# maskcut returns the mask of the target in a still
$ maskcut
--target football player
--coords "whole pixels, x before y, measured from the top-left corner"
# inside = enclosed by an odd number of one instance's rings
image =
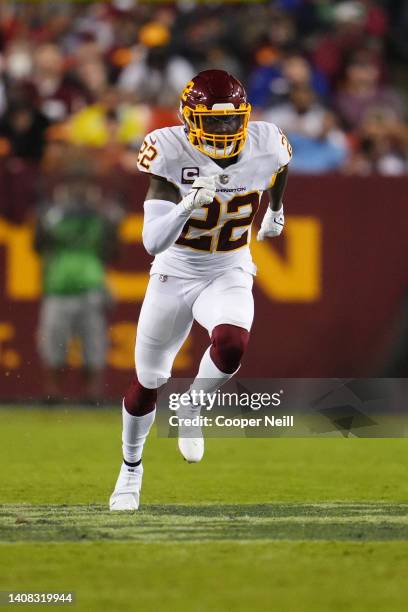
[[[253,317],[252,284],[256,269],[250,254],[251,225],[259,207],[262,193],[267,190],[270,202],[257,236],[258,240],[280,235],[284,225],[282,198],[287,180],[288,164],[291,158],[291,148],[285,135],[273,124],[260,121],[249,122],[251,109],[244,87],[236,78],[222,70],[208,70],[200,73],[188,83],[181,95],[180,111],[182,125],[156,130],[146,136],[138,158],[138,169],[149,174],[150,183],[144,204],[143,243],[149,254],[154,255],[149,283],[139,317],[135,351],[136,375],[123,399],[123,461],[110,504],[111,511],[138,509],[143,470],[142,455],[144,443],[154,421],[157,389],[169,379],[173,362],[196,319],[208,332],[211,343],[203,356],[192,388],[212,394],[237,372],[248,343]],[[204,452],[204,441],[201,433],[179,426],[179,450],[188,462],[200,461]],[[196,416],[201,408],[192,404],[178,411],[179,417]]]

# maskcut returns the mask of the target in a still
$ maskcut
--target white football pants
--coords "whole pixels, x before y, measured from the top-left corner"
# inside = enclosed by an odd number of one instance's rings
[[[184,279],[176,277],[153,274],[150,278],[138,321],[135,351],[136,371],[139,382],[146,388],[157,388],[169,379],[175,357],[189,334],[194,320],[208,330],[209,336],[218,324],[229,324],[238,326],[250,331],[254,314],[254,307],[252,291],[253,279],[251,274],[235,267],[214,278],[206,278]]]

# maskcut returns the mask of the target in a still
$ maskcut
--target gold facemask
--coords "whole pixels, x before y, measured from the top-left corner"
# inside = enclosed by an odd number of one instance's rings
[[[251,110],[251,104],[241,104],[238,109],[233,108],[223,109],[208,109],[204,106],[198,104],[195,109],[185,106],[180,110],[184,121],[188,128],[188,137],[191,144],[201,152],[215,159],[228,158],[237,155],[244,147],[247,135],[248,123]],[[209,131],[208,127],[209,123],[215,124],[218,121],[222,122],[223,118],[231,118],[236,117],[237,121],[237,126],[232,133],[218,133]]]

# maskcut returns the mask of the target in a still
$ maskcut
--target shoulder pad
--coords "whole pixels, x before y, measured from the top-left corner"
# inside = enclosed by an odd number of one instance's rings
[[[278,126],[272,123],[260,122],[264,125],[262,126],[266,133],[266,137],[268,142],[267,146],[269,151],[273,154],[276,162],[276,167],[275,172],[278,172],[289,163],[292,157],[292,148],[287,137]]]
[[[137,166],[140,171],[143,172],[160,176],[166,178],[166,166],[165,157],[163,149],[162,136],[160,133],[163,130],[156,130],[146,135],[144,140],[140,148],[137,162]]]

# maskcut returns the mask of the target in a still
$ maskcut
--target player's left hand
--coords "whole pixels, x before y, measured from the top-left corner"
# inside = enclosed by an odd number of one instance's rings
[[[283,205],[279,211],[273,211],[268,207],[261,224],[260,230],[258,231],[257,238],[258,241],[262,241],[266,237],[275,237],[280,235],[283,230],[284,224],[284,220]]]

